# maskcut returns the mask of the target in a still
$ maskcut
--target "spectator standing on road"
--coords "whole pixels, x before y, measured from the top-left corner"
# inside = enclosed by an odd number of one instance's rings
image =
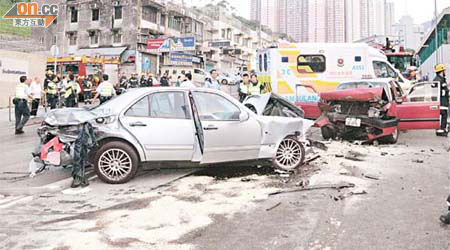
[[[128,80],[125,74],[121,74],[123,75],[121,76],[119,81],[120,85],[119,83],[120,88],[125,89],[129,88],[128,87]]]
[[[42,90],[41,81],[39,77],[35,77],[30,86],[30,93],[32,96],[31,112],[30,113],[31,116],[36,116],[38,111],[39,105],[40,103]]]
[[[29,87],[32,79],[27,79],[26,76],[22,76],[19,78],[20,82],[16,87],[15,97],[13,101],[15,105],[15,134],[24,134],[23,128],[30,116],[30,111],[28,105],[28,98],[32,98],[32,97],[29,91]]]
[[[192,82],[192,74],[190,73],[186,73],[185,75],[185,79],[181,82],[180,87],[190,88],[194,88],[196,87]]]
[[[246,73],[244,73],[240,82],[239,89],[239,101],[242,103],[248,95],[249,93],[249,83],[250,85],[249,79],[249,75]]]
[[[180,87],[181,85],[182,80],[182,76],[180,74],[177,78],[177,80],[175,84],[176,87]]]
[[[52,82],[51,80],[48,84],[48,87],[46,93],[47,101],[50,106],[51,109],[55,109],[57,107],[58,99],[58,88],[59,78],[56,76],[54,76]]]
[[[249,95],[260,95],[262,92],[264,88],[263,84],[262,84],[259,82],[256,74],[252,74],[251,77],[250,83],[248,89]]]
[[[205,87],[208,88],[220,90],[220,85],[218,79],[217,81],[218,74],[217,70],[213,69],[210,72],[210,78],[206,79],[205,83]]]
[[[440,129],[437,130],[436,133],[439,136],[447,136],[448,132],[447,125],[448,114],[449,100],[449,91],[447,82],[445,77],[445,73],[446,69],[444,64],[439,64],[435,66],[436,78],[435,76],[434,81],[440,82],[440,87],[441,91],[440,96],[440,104],[441,124]]]
[[[167,71],[166,73],[165,71],[163,75],[160,79],[160,86],[165,86],[165,87],[169,86],[169,79]]]
[[[93,100],[93,104],[100,95],[100,104],[102,104],[107,101],[111,99],[112,97],[116,95],[116,93],[114,87],[108,80],[109,80],[109,76],[106,74],[103,75],[103,80],[104,80],[97,88],[96,90],[97,92]]]

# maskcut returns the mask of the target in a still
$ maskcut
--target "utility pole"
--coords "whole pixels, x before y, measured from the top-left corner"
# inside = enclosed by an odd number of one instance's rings
[[[438,47],[438,22],[437,17],[438,19],[437,6],[437,0],[434,1],[435,9],[435,47],[436,61],[436,65],[439,64],[439,60]]]

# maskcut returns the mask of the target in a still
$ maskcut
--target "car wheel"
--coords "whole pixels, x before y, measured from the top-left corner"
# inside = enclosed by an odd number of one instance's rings
[[[325,126],[321,127],[321,132],[323,139],[327,140],[329,139],[333,139],[333,141],[336,137],[336,133],[335,129],[330,126]]]
[[[227,85],[228,83],[229,82],[225,79],[220,82],[224,85]]]
[[[293,137],[287,137],[282,140],[277,149],[275,157],[273,159],[273,163],[274,167],[286,171],[291,171],[301,166],[304,162],[305,154],[305,150],[303,144]]]
[[[399,135],[399,131],[397,127],[396,127],[393,133],[392,134],[387,136],[380,139],[381,142],[390,144],[394,144],[398,141]]]
[[[104,144],[97,150],[95,157],[95,171],[99,178],[104,182],[112,184],[120,184],[125,183],[132,179],[135,175],[138,169],[139,159],[137,154],[133,148],[127,144],[119,141],[112,141]]]

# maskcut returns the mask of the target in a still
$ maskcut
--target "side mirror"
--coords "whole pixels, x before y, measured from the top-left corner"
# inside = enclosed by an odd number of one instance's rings
[[[402,104],[403,102],[403,97],[396,97],[395,101],[396,101],[397,104]]]
[[[244,121],[248,120],[249,118],[249,114],[247,112],[243,111],[239,114],[239,121],[243,122]]]

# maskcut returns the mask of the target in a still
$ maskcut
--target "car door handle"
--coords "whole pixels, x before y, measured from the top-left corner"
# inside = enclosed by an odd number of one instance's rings
[[[208,125],[210,126],[204,127],[204,130],[218,130],[218,127],[217,127],[213,125]]]
[[[147,124],[140,122],[136,122],[128,124],[132,127],[143,127],[147,126]]]
[[[431,111],[432,110],[438,110],[438,106],[436,105],[431,106],[429,107]]]

